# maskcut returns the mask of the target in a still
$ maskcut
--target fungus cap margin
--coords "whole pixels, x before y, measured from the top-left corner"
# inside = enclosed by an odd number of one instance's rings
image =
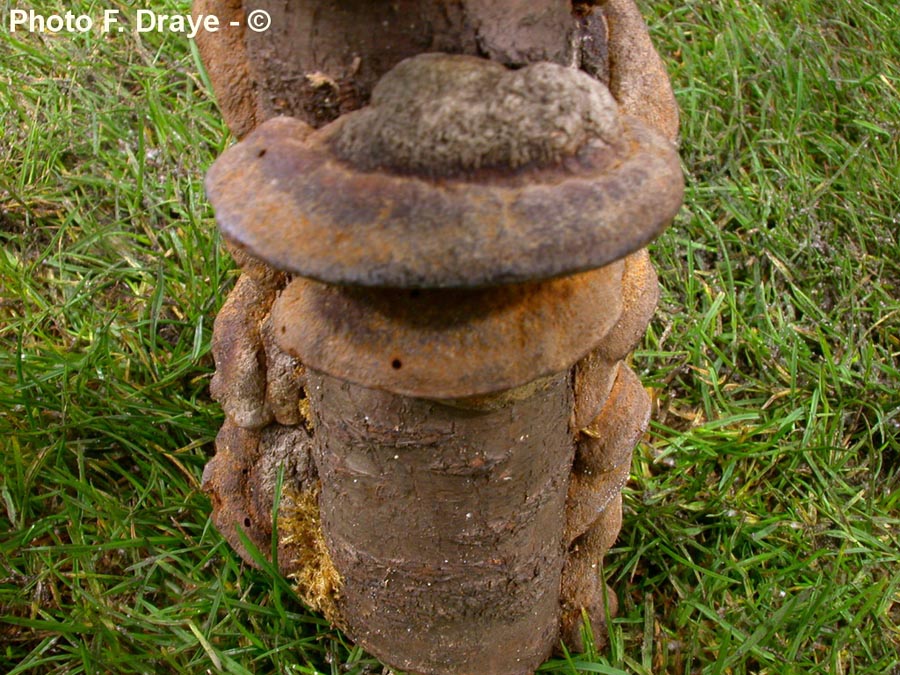
[[[205,184],[223,235],[235,245],[280,270],[327,283],[374,287],[423,288],[472,288],[547,279],[601,267],[647,245],[672,221],[682,202],[683,178],[675,148],[661,135],[632,118],[622,118],[628,154],[610,163],[608,153],[592,154],[592,147],[583,148],[578,157],[555,167],[509,171],[487,169],[465,176],[436,178],[385,171],[361,171],[332,156],[328,139],[347,116],[314,133],[305,123],[289,118],[273,118],[226,152],[211,167]]]

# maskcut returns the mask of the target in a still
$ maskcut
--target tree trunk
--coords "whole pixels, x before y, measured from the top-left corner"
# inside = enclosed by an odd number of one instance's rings
[[[403,670],[439,675],[522,675],[532,672],[551,652],[558,638],[560,580],[565,554],[562,526],[574,447],[569,421],[574,392],[568,373],[558,374],[523,401],[504,396],[496,409],[483,398],[476,409],[389,394],[309,371],[308,392],[316,430],[314,456],[322,483],[320,504],[323,527],[334,564],[344,577],[337,605],[348,634],[368,650]]]

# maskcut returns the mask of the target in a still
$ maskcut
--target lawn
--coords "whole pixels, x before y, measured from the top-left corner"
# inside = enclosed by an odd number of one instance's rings
[[[650,434],[636,452],[621,535],[603,570],[622,601],[608,647],[545,664],[545,674],[900,674],[900,9],[893,0],[689,0],[640,3],[669,68],[682,113],[681,151],[687,183],[685,206],[673,225],[651,248],[663,288],[659,309],[632,363],[655,399]],[[209,524],[210,504],[198,485],[223,413],[209,396],[211,324],[237,274],[219,240],[201,182],[208,165],[231,143],[189,39],[172,33],[9,33],[9,3],[0,3],[0,511],[0,673],[299,673],[324,675],[382,673],[381,666],[300,604],[285,579],[244,565]],[[80,0],[70,3],[34,2],[35,11],[101,15],[106,5]],[[188,4],[168,0],[153,5],[185,13]],[[110,1],[126,18],[137,3]]]

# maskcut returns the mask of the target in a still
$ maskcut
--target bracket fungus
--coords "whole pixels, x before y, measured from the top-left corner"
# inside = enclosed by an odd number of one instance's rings
[[[270,119],[218,159],[207,177],[207,189],[224,236],[280,270],[332,284],[409,288],[465,288],[534,281],[598,268],[646,245],[669,223],[682,202],[682,184],[677,156],[668,140],[636,119],[618,114],[618,106],[603,84],[579,71],[543,62],[513,72],[496,63],[472,57],[430,54],[403,61],[374,88],[371,104],[316,131],[291,117]]]
[[[671,221],[681,204],[683,181],[673,142],[678,120],[668,81],[632,1],[471,0],[455,3],[356,1],[338,5],[318,1],[265,4],[281,19],[268,47],[256,35],[231,35],[226,57],[208,34],[199,43],[227,119],[241,140],[214,163],[205,183],[219,225],[243,272],[214,327],[216,371],[212,389],[228,417],[204,476],[217,527],[246,559],[243,534],[262,551],[272,550],[273,471],[285,467],[285,498],[279,506],[279,566],[296,581],[300,595],[385,663],[414,674],[530,674],[561,642],[580,650],[583,612],[602,640],[606,609],[617,606],[597,567],[621,528],[621,489],[627,480],[632,451],[649,423],[649,398],[624,360],[640,340],[657,302],[657,280],[645,248]],[[239,11],[241,2],[205,0],[194,9]],[[331,98],[315,98],[314,82],[329,90]]]

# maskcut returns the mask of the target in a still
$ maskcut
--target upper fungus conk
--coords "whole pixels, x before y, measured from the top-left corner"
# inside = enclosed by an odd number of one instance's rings
[[[278,269],[327,283],[364,286],[466,288],[540,280],[601,267],[649,243],[671,220],[681,204],[683,185],[678,158],[670,142],[635,118],[618,114],[616,102],[602,83],[579,71],[543,62],[516,71],[475,57],[428,54],[405,60],[377,84],[370,107],[344,116],[317,131],[297,120],[277,117],[265,123],[216,161],[207,177],[207,190],[225,237]]]

